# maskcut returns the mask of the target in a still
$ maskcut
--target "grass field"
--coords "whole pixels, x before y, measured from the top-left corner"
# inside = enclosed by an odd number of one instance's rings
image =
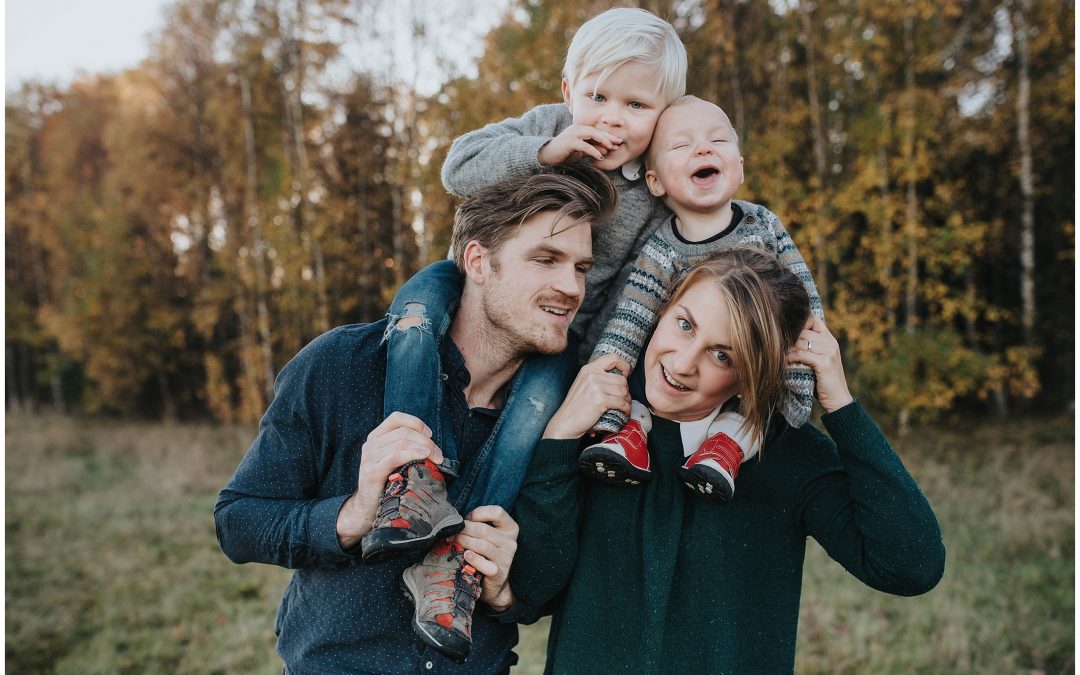
[[[264,565],[233,565],[218,551],[211,512],[216,494],[231,474],[253,434],[252,428],[187,425],[171,426],[8,415],[6,423],[6,666],[12,673],[280,673],[273,647],[273,617],[289,572]],[[911,599],[889,597],[861,586],[812,543],[807,561],[796,670],[803,673],[1056,673],[1074,671],[1074,445],[1071,418],[916,430],[896,446],[938,512],[949,554],[944,580],[931,594]],[[542,672],[547,623],[523,629],[518,675]]]

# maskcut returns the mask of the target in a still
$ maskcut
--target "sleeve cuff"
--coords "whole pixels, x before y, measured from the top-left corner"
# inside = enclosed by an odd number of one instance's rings
[[[887,446],[887,441],[878,426],[856,399],[833,412],[822,415],[821,421],[839,449],[858,447],[871,447],[883,443]]]
[[[348,550],[342,549],[337,534],[337,519],[341,508],[351,495],[347,494],[317,501],[312,507],[309,516],[309,537],[312,548],[320,555],[328,555],[346,559],[350,559],[358,555],[360,550],[358,545]]]
[[[500,623],[507,624],[511,623],[530,624],[534,623],[547,612],[542,609],[530,603],[519,600],[515,600],[511,606],[502,612],[495,612],[489,608],[487,608],[488,615]]]
[[[532,466],[536,469],[549,469],[570,466],[576,466],[579,453],[580,443],[579,439],[542,439],[538,444],[532,460]]]

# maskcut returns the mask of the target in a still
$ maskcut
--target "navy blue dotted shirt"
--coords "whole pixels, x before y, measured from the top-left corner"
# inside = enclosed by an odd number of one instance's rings
[[[260,562],[295,569],[276,616],[277,649],[289,673],[504,673],[518,660],[512,649],[518,640],[513,611],[495,617],[480,603],[474,616],[472,649],[466,664],[459,665],[423,645],[411,629],[412,605],[398,589],[403,570],[423,557],[419,555],[376,565],[361,564],[358,550],[342,551],[335,532],[338,511],[357,486],[361,449],[368,433],[382,422],[386,351],[380,344],[386,322],[343,326],[318,337],[291,360],[276,379],[274,399],[260,422],[260,432],[220,496],[214,511],[218,541],[225,554],[235,563]],[[472,454],[488,436],[497,417],[492,411],[468,410],[462,390],[469,380],[461,355],[448,338],[442,359],[449,423],[457,445],[463,476],[469,471]]]

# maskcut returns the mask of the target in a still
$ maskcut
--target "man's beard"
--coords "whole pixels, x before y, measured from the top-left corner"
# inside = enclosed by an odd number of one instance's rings
[[[488,348],[499,351],[507,358],[522,358],[535,353],[549,355],[561,353],[567,347],[568,333],[554,334],[549,329],[540,334],[523,334],[521,326],[532,322],[520,318],[521,307],[516,307],[502,294],[486,294],[481,302],[484,318],[492,329],[488,333]],[[554,293],[546,296],[540,304],[550,303],[559,306],[576,306],[575,303],[561,294]],[[531,305],[525,309],[530,312],[535,308]]]

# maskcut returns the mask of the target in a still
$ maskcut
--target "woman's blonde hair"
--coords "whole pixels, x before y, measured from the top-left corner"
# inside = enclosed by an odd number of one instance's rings
[[[697,283],[712,282],[730,311],[731,321],[732,359],[740,387],[739,413],[744,417],[743,430],[756,440],[763,440],[769,421],[779,410],[787,389],[785,382],[786,353],[794,344],[810,314],[808,293],[799,278],[772,256],[755,249],[739,248],[712,255],[689,269],[674,286],[664,309],[677,302],[690,286]]]

